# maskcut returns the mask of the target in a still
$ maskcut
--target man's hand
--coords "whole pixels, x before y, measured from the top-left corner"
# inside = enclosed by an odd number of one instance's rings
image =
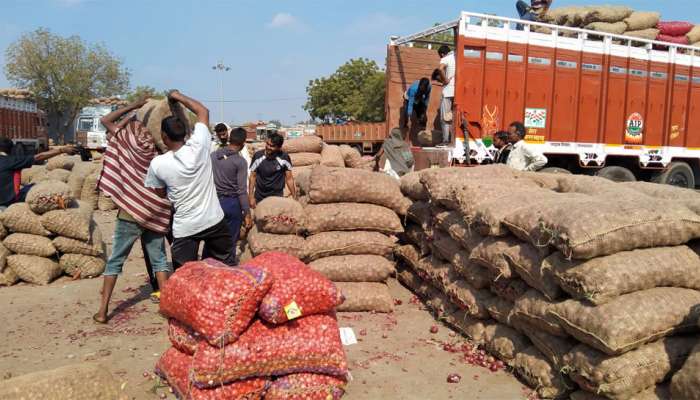
[[[61,148],[60,151],[63,154],[74,155],[78,153],[79,151],[77,147],[73,145],[68,145]]]
[[[253,224],[252,218],[250,213],[249,213],[245,215],[244,220],[244,227],[248,230],[250,230],[252,228]]]
[[[249,196],[249,205],[251,209],[255,209],[257,205],[257,203],[254,196]]]

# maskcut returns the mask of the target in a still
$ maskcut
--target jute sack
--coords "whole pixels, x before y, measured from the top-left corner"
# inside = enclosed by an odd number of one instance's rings
[[[576,300],[569,300],[552,307],[548,311],[571,336],[592,347],[611,355],[621,354],[663,337],[679,333],[699,331],[697,323],[700,314],[700,292],[691,289],[671,288],[655,288],[621,296],[603,305],[593,307]]]
[[[335,309],[340,312],[371,312],[371,311],[383,313],[393,312],[394,302],[387,285],[383,283],[363,282],[338,282],[336,285],[345,298],[344,302]]]
[[[32,183],[35,175],[42,174],[46,175],[47,170],[45,165],[33,165],[32,167],[21,170],[21,186],[25,186]]]
[[[51,370],[36,372],[16,377],[8,380],[0,381],[0,397],[4,400],[118,400],[129,398],[121,392],[119,384],[109,372],[105,366],[89,363],[74,364]]]
[[[352,255],[350,256],[336,256],[319,259],[310,263],[309,267],[319,272],[333,282],[385,282],[389,277],[395,273],[394,263],[381,256],[373,255]]]
[[[302,237],[295,235],[279,235],[260,232],[254,227],[248,235],[248,242],[253,256],[257,256],[263,253],[272,251],[286,253],[294,256],[298,258],[303,258],[305,243],[304,239]]]
[[[430,197],[432,202],[451,210],[457,210],[461,206],[458,202],[458,194],[464,190],[469,190],[480,184],[497,180],[503,180],[512,179],[517,176],[518,172],[504,165],[491,165],[478,168],[455,168],[433,169],[423,171],[420,180],[424,186]],[[466,197],[467,201],[478,197],[473,195]]]
[[[410,172],[402,177],[400,180],[400,187],[403,194],[408,197],[414,201],[428,201],[429,199],[428,193],[423,185],[420,181],[421,177],[421,172]]]
[[[435,226],[441,229],[449,235],[454,240],[458,242],[467,252],[471,252],[480,244],[484,241],[485,237],[474,229],[472,229],[458,211],[446,211],[435,214],[433,219]]]
[[[0,286],[11,286],[19,282],[19,278],[12,268],[5,268],[4,271],[0,272]]]
[[[686,35],[690,43],[695,43],[700,42],[700,25],[695,25],[692,30],[688,33]]]
[[[540,233],[551,237],[551,243],[569,258],[586,259],[641,248],[680,245],[700,236],[700,217],[685,207],[669,201],[650,198],[641,203],[636,202],[632,197],[620,196],[616,203],[606,199],[581,202],[575,204],[566,202],[542,211],[540,218]]]
[[[345,161],[342,153],[338,145],[332,145],[324,144],[321,154],[320,164],[324,166],[331,167],[345,167]]]
[[[310,204],[303,210],[305,215],[305,229],[311,235],[323,232],[338,231],[366,231],[379,232],[390,235],[400,233],[404,231],[399,218],[393,210],[384,207],[371,204],[351,203],[335,203],[331,204]]]
[[[83,186],[81,192],[80,200],[86,203],[86,207],[93,209],[93,210],[97,208],[98,202],[98,193],[97,186],[99,179],[99,173],[93,173],[85,178]]]
[[[484,344],[487,351],[511,366],[517,354],[522,352],[531,345],[530,341],[524,335],[505,325],[501,324],[494,324],[486,326],[484,333]]]
[[[651,12],[635,11],[628,17],[623,20],[627,25],[629,30],[640,30],[652,28],[656,27],[660,19],[660,13],[656,12]]]
[[[412,201],[404,197],[396,180],[385,174],[369,172],[356,169],[338,168],[316,167],[311,174],[311,182],[310,199],[312,204],[338,203],[340,202],[373,204],[390,208],[400,215],[405,215]]]
[[[377,255],[387,257],[392,254],[395,244],[393,240],[383,234],[375,232],[366,232],[359,231],[355,232],[325,232],[308,237],[304,243],[304,248],[303,253],[307,263],[318,259],[332,256],[351,255]]]
[[[492,282],[490,286],[490,291],[497,296],[511,303],[513,303],[525,294],[530,288],[524,280],[517,278],[507,279],[501,278]]]
[[[557,370],[561,370],[565,366],[564,359],[567,354],[579,343],[571,338],[563,338],[551,335],[538,330],[527,329],[523,331],[533,344],[542,354]]]
[[[88,162],[82,163],[82,162],[76,164],[72,170],[69,177],[67,182],[69,187],[71,188],[72,194],[74,198],[79,199],[81,198],[82,189],[86,178],[95,171],[95,164],[89,163]]]
[[[302,137],[286,140],[283,145],[282,150],[283,151],[290,154],[297,153],[321,153],[323,145],[323,140],[318,136],[302,136]]]
[[[499,297],[493,297],[488,303],[486,307],[488,312],[489,316],[499,323],[510,326],[512,325],[511,318],[513,315],[513,303],[509,301]]]
[[[75,164],[81,162],[80,156],[59,155],[48,160],[46,166],[47,171],[51,171],[59,169],[70,171],[73,169]]]
[[[0,223],[0,240],[4,240],[9,234],[8,230]]]
[[[485,325],[484,321],[473,318],[453,305],[446,295],[440,292],[421,278],[415,272],[405,269],[399,271],[397,277],[400,282],[418,296],[425,301],[426,306],[442,321],[448,324],[462,334],[468,337],[478,344],[483,343],[484,337]]]
[[[5,247],[1,242],[0,245],[0,272],[2,272],[6,270],[7,264],[7,257],[8,257],[12,254],[10,250]]]
[[[317,153],[292,153],[289,156],[291,160],[293,168],[299,167],[319,165],[321,161],[321,154]]]
[[[553,271],[548,265],[544,263],[546,252],[542,249],[538,249],[528,243],[521,243],[510,248],[505,252],[505,256],[512,270],[529,285],[543,293],[546,298],[550,300],[555,300],[562,296],[563,292],[555,279]]]
[[[104,272],[106,263],[103,258],[89,256],[78,254],[65,254],[59,259],[59,264],[62,270],[67,274],[76,278],[78,277],[82,279],[93,278],[99,276]]]
[[[53,240],[53,244],[60,253],[67,254],[79,254],[96,257],[104,256],[106,253],[104,244],[99,229],[94,225],[90,241],[86,242],[66,237],[57,237]]]
[[[636,394],[664,381],[676,371],[680,369],[697,342],[697,338],[678,336],[664,339],[644,346],[616,357],[608,356],[582,344],[575,347],[565,358],[566,369],[570,371],[570,375],[574,381],[580,385],[583,390],[601,395],[611,399],[629,399]]]
[[[585,29],[602,32],[620,35],[624,33],[628,28],[626,23],[624,22],[609,23],[605,22],[594,22],[585,26]]]
[[[469,253],[459,246],[457,242],[439,231],[436,231],[435,238],[431,245],[432,252],[439,258],[449,262],[454,268],[457,273],[471,285],[478,289],[488,288],[493,280],[497,277],[495,274],[482,266],[471,261]]]
[[[297,190],[299,195],[308,195],[310,188],[310,180],[311,172],[313,167],[298,167],[292,169],[292,173]]]
[[[606,5],[602,6],[594,6],[590,7],[591,12],[588,17],[587,23],[596,22],[615,23],[620,22],[631,15],[634,11],[630,8],[625,6],[615,6]]]
[[[641,392],[635,394],[627,400],[672,400],[670,388],[666,383],[658,386],[654,386]],[[608,397],[601,396],[581,390],[580,390],[570,394],[570,400],[606,400]]]
[[[42,236],[19,233],[15,233],[7,237],[3,242],[3,244],[7,249],[16,254],[27,255],[31,255],[41,257],[51,257],[56,255],[56,249],[49,238]]]
[[[489,237],[479,244],[470,254],[470,261],[487,268],[493,272],[493,274],[500,278],[510,278],[515,275],[505,255],[511,248],[519,245],[518,241],[512,237],[499,238]]]
[[[340,145],[340,150],[344,160],[345,167],[350,168],[357,168],[361,166],[362,162],[362,155],[359,151],[352,147],[348,145]]]
[[[575,26],[579,26],[587,19],[590,9],[586,7],[578,6],[567,6],[565,7],[560,7],[548,10],[548,12],[543,16],[544,21],[558,25]]]
[[[673,376],[670,388],[672,394],[672,398],[677,399],[697,400],[700,399],[700,343],[698,343],[691,352],[688,358],[681,369]]]
[[[615,299],[621,295],[657,287],[676,287],[700,290],[700,257],[686,245],[675,247],[659,247],[618,253],[585,261],[568,260],[560,253],[556,253],[544,260],[544,268],[553,271],[558,285],[576,299],[585,300],[597,305],[603,304]]]
[[[104,193],[100,192],[98,196],[97,207],[100,211],[111,211],[117,209],[117,207],[113,200],[112,201],[111,197],[105,195]]]
[[[29,207],[28,203],[16,203],[8,207],[4,212],[0,214],[0,220],[5,227],[12,232],[23,233],[45,236],[49,236],[51,233],[42,226],[41,217],[34,213]]]
[[[411,222],[418,224],[422,229],[428,229],[432,223],[432,218],[431,207],[429,203],[425,201],[415,201],[409,208],[406,215],[406,219]]]
[[[522,352],[517,354],[513,362],[513,367],[518,375],[523,378],[528,385],[536,390],[539,396],[544,399],[557,398],[564,396],[572,390],[573,386],[567,381],[565,376],[561,373],[534,347],[529,347]]]
[[[433,237],[429,237],[427,233],[420,227],[412,223],[408,223],[405,228],[405,231],[403,237],[405,242],[412,244],[418,247],[420,251],[421,256],[425,256],[431,253],[431,249],[429,244],[429,240]]]
[[[164,119],[171,116],[176,116],[185,126],[188,134],[191,128],[184,109],[180,103],[175,102],[171,103],[168,99],[151,99],[137,111],[136,116],[137,120],[143,123],[150,133],[157,148],[163,153],[169,151],[163,142],[162,137],[161,124]]]
[[[48,179],[49,180],[62,182],[67,183],[71,172],[67,170],[63,169],[56,169],[52,171],[49,171],[47,175]]]
[[[557,320],[548,313],[551,308],[555,307],[557,303],[549,302],[541,293],[536,290],[530,290],[514,302],[514,318],[531,327],[533,331],[541,331],[557,337],[568,337],[567,333],[557,321]]]
[[[301,232],[304,228],[304,210],[301,205],[295,200],[290,198],[276,197],[268,197],[258,204],[255,209],[254,218],[256,224],[259,231],[264,233],[279,234],[296,234]]]
[[[635,31],[629,30],[624,33],[625,36],[630,36],[642,39],[650,40],[654,40],[658,37],[660,30],[653,28],[648,28],[650,29],[634,30]]]
[[[43,214],[49,211],[67,208],[74,199],[70,188],[65,182],[51,181],[45,181],[34,186],[27,194],[26,201],[32,211],[38,214]]]
[[[67,237],[86,242],[90,240],[90,234],[91,220],[78,209],[74,209],[50,211],[41,216],[41,223],[44,228],[57,235]]]
[[[672,200],[673,201],[684,205],[694,212],[700,215],[700,195],[694,190],[676,187],[669,185],[661,185],[653,183],[643,182],[626,182],[618,184],[625,189],[630,189],[648,196],[660,199]]]
[[[492,184],[482,186],[484,193],[490,195],[466,202],[468,190],[464,190],[457,196],[460,204],[460,211],[470,220],[476,231],[485,236],[505,236],[510,234],[510,230],[504,222],[507,216],[519,210],[528,208],[532,204],[537,204],[552,197],[553,193],[535,186],[525,185],[496,185]]]
[[[46,285],[61,275],[62,271],[59,265],[51,259],[28,255],[13,255],[8,257],[8,265],[17,275],[23,281],[39,285]]]

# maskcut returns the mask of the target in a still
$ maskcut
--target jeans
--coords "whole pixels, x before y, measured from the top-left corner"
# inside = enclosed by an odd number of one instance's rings
[[[234,243],[233,254],[234,260],[236,257],[236,248],[235,244],[239,241],[241,227],[243,222],[243,214],[238,197],[220,197],[219,200],[225,215],[224,218],[228,226],[232,236],[232,242]]]
[[[150,261],[154,272],[171,272],[171,269],[167,262],[164,241],[164,237],[162,234],[150,231],[133,222],[117,219],[112,254],[107,262],[104,275],[112,276],[121,274],[124,263],[132,249],[135,242],[140,238],[145,242],[145,248],[147,256]]]
[[[441,126],[443,138],[442,143],[451,143],[451,134],[452,122],[454,118],[452,107],[453,105],[453,97],[443,97],[441,103],[440,114],[441,112]],[[452,115],[452,119],[450,122],[445,121],[445,117],[448,113]]]
[[[173,266],[176,270],[186,263],[197,260],[199,245],[203,240],[205,244],[203,258],[213,258],[230,266],[235,266],[236,262],[235,257],[235,244],[227,223],[225,219],[223,219],[212,227],[189,237],[175,238],[171,247]]]

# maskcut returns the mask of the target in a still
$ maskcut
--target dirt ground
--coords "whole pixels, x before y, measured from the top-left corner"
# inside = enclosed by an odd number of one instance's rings
[[[32,372],[89,361],[99,362],[121,382],[126,394],[133,399],[155,399],[163,393],[172,398],[167,389],[149,376],[160,354],[168,348],[166,321],[158,312],[158,307],[149,300],[150,288],[147,284],[140,246],[135,246],[115,289],[112,304],[112,318],[108,326],[96,325],[90,317],[97,311],[101,279],[73,281],[63,277],[45,288],[22,284],[0,289],[1,318],[0,335],[4,340],[0,341],[0,380]],[[339,314],[339,325],[353,328],[359,342],[346,348],[352,379],[348,386],[346,398],[350,400],[372,399],[526,399],[531,391],[507,372],[492,372],[487,369],[466,364],[455,354],[443,351],[443,343],[462,341],[459,337],[439,323],[395,280],[390,285],[394,297],[402,302],[393,314]],[[115,213],[97,213],[96,218],[107,242],[111,242]],[[454,373],[461,375],[461,382],[454,384],[447,383],[447,376]],[[436,335],[429,332],[434,324],[440,326]]]

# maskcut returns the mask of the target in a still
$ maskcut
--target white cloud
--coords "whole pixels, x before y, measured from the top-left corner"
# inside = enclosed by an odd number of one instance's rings
[[[291,28],[296,29],[304,29],[306,28],[305,24],[296,17],[288,13],[281,12],[276,14],[275,14],[270,22],[266,24],[267,27],[273,29]]]

